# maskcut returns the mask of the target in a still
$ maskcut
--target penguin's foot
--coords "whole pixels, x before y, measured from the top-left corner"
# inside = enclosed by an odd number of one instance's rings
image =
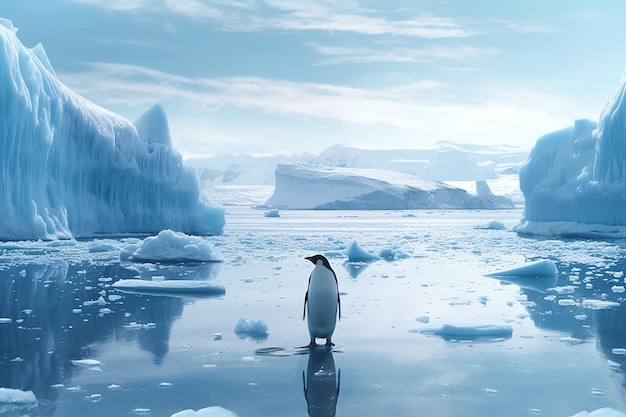
[[[316,347],[318,346],[315,340],[313,340],[309,343],[308,347]]]
[[[326,342],[325,346],[330,347],[335,346],[334,342],[333,344],[332,342],[329,338]]]

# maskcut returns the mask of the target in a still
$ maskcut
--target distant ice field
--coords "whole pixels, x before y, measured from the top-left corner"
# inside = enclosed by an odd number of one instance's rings
[[[136,263],[119,260],[123,248],[139,244],[137,238],[44,242],[6,242],[0,246],[0,387],[24,391],[11,403],[0,404],[0,412],[38,416],[92,415],[97,416],[141,415],[170,416],[178,412],[220,406],[238,416],[293,416],[333,409],[337,416],[492,415],[534,415],[569,416],[606,407],[626,412],[624,374],[626,363],[624,255],[626,241],[527,239],[511,231],[522,211],[280,211],[280,217],[264,217],[264,211],[229,205],[224,235],[205,238],[224,262],[218,263]],[[331,353],[296,349],[309,342],[302,311],[307,280],[312,267],[303,257],[324,253],[337,273],[343,311],[333,339],[337,344]],[[112,285],[120,279],[140,279],[158,286],[168,280],[189,281],[189,293],[118,292]],[[558,270],[557,276],[485,277],[542,259],[553,260]],[[367,263],[348,263],[343,251],[354,243],[381,259]],[[224,288],[225,294],[208,297],[191,291],[200,282]],[[263,330],[237,332],[243,321]],[[336,402],[332,399],[340,378],[340,390]]]

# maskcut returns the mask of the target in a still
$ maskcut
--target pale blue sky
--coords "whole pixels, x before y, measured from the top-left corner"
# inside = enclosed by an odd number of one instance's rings
[[[342,1],[268,0],[4,0],[0,6],[0,16],[12,20],[23,43],[30,48],[41,41],[60,79],[81,95],[132,120],[157,101],[166,109],[175,146],[184,156],[228,152],[318,152],[336,143],[352,142],[370,146],[419,148],[443,140],[479,144],[507,144],[529,149],[540,135],[572,124],[576,118],[597,119],[603,107],[611,97],[626,65],[626,2],[619,0],[506,0]]]

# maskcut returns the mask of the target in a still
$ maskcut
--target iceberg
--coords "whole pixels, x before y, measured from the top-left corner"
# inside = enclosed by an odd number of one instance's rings
[[[283,209],[336,209],[340,210],[415,209],[512,209],[515,205],[507,198],[494,196],[485,182],[477,186],[478,194],[473,195],[464,190],[436,181],[398,172],[378,169],[333,167],[293,163],[295,164],[279,164],[276,169],[276,186],[273,194],[266,202],[267,206]]]
[[[182,157],[172,146],[166,114],[159,104],[155,105],[134,123],[102,108],[76,94],[57,79],[42,45],[29,50],[17,39],[16,30],[9,20],[0,19],[0,153],[0,240],[16,240],[95,237],[104,235],[153,234],[165,229],[199,235],[222,234],[224,223],[224,210],[201,196],[195,172],[183,165]]]
[[[525,198],[523,217],[515,228],[518,233],[546,235],[626,238],[626,140],[626,104],[624,99],[626,94],[626,71],[621,79],[617,90],[602,112],[598,123],[588,120],[576,120],[573,126],[547,134],[538,139],[519,175],[521,189]]]

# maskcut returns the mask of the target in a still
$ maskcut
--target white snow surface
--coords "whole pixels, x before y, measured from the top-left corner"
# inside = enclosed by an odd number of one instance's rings
[[[598,124],[588,120],[577,120],[573,126],[542,136],[530,153],[527,161],[520,171],[520,187],[525,197],[524,215],[515,230],[521,233],[548,235],[626,238],[626,131],[626,71],[621,79],[617,90],[602,112]]]
[[[175,413],[170,417],[237,417],[237,415],[231,411],[219,406],[212,406],[197,410],[189,409]]]
[[[473,196],[464,190],[435,181],[422,178],[412,175],[387,170],[333,167],[305,164],[280,164],[276,169],[276,185],[274,193],[265,203],[269,206],[282,209],[349,209],[365,210],[380,209],[505,209],[514,208],[514,204],[507,198],[494,196],[485,182],[477,186],[478,194]]]
[[[154,233],[167,228],[194,234],[220,234],[224,225],[224,211],[201,195],[195,173],[184,166],[181,155],[172,147],[167,120],[162,108],[157,104],[138,119],[135,124],[86,100],[69,89],[57,79],[42,45],[28,50],[16,36],[16,30],[10,21],[3,19],[0,23],[0,178],[0,240],[46,239],[141,233]]]
[[[150,236],[144,239],[139,246],[134,245],[130,245],[122,252],[121,257],[127,259],[138,262],[182,262],[186,261],[201,262],[221,262],[222,260],[216,252],[211,244],[203,238],[198,236],[192,236],[170,230],[163,230],[155,236]]]

